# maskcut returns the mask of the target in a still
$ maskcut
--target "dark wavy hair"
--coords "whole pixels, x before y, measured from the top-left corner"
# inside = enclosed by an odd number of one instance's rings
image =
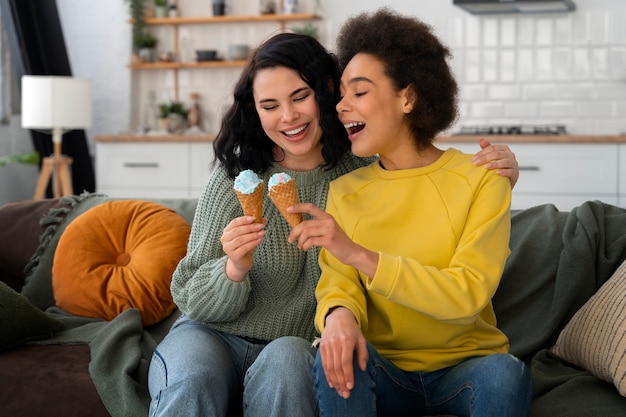
[[[362,13],[348,19],[341,29],[337,39],[337,56],[343,69],[358,52],[373,55],[383,63],[386,75],[391,79],[397,91],[410,86],[416,94],[416,103],[411,113],[404,117],[408,121],[418,147],[430,144],[436,135],[450,127],[456,119],[458,114],[457,101],[458,87],[447,61],[451,56],[449,49],[435,36],[431,27],[414,17],[401,15],[384,6],[373,13]]]
[[[337,116],[336,105],[340,96],[339,87],[340,70],[335,56],[329,52],[315,39],[309,36],[291,33],[280,33],[267,40],[253,51],[234,88],[233,103],[223,116],[221,126],[213,145],[216,157],[224,166],[230,176],[234,178],[241,170],[250,169],[258,173],[266,171],[273,163],[273,149],[275,145],[265,134],[255,107],[253,95],[253,82],[259,71],[270,68],[283,67],[295,70],[314,92],[319,108],[321,129],[323,133],[321,139],[324,164],[327,168],[334,167],[351,147],[346,131]]]

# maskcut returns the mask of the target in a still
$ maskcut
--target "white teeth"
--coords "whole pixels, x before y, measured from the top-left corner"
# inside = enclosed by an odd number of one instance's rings
[[[347,129],[354,127],[359,126],[365,125],[365,123],[361,122],[351,122],[353,123],[344,124],[344,128]]]
[[[308,124],[298,128],[289,131],[285,131],[285,134],[290,135],[294,135],[299,133],[306,129],[306,128],[308,125]]]

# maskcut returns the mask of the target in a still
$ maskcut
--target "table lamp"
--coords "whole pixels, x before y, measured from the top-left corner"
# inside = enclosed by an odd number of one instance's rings
[[[43,199],[45,190],[52,176],[54,198],[73,194],[70,170],[72,159],[62,154],[61,150],[62,136],[65,131],[88,128],[92,123],[91,80],[62,76],[29,76],[22,76],[21,107],[22,127],[30,129],[52,131],[53,155],[43,158],[41,170],[33,199]]]

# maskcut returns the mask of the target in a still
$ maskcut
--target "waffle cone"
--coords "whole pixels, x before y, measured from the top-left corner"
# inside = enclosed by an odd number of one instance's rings
[[[249,194],[245,194],[235,190],[235,192],[243,209],[244,215],[249,216],[254,216],[257,223],[262,223],[262,210],[263,198],[264,190],[263,183],[259,183],[253,192]]]
[[[302,222],[303,218],[301,213],[289,213],[285,210],[290,206],[299,203],[299,199],[295,181],[292,177],[288,182],[279,184],[272,187],[269,193],[270,198],[282,215],[293,228],[301,222]]]

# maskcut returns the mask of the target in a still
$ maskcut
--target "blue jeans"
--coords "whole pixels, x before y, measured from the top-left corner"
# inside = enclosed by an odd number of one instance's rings
[[[355,385],[348,399],[344,399],[328,386],[318,352],[314,367],[315,381],[321,417],[340,416],[344,417],[353,416],[363,417],[445,415],[452,415],[460,417],[528,417],[532,393],[530,374],[525,364],[514,356],[506,354],[495,354],[487,356],[471,358],[451,367],[432,372],[405,372],[383,357],[368,343],[369,358],[366,371],[362,371],[354,361]]]
[[[297,416],[316,417],[317,411],[312,370],[315,352],[310,342],[298,337],[282,337],[268,343],[249,341],[240,337],[214,330],[185,316],[181,316],[154,352],[149,370],[148,385],[151,398],[150,416],[218,416],[222,417],[243,412],[245,416]]]

